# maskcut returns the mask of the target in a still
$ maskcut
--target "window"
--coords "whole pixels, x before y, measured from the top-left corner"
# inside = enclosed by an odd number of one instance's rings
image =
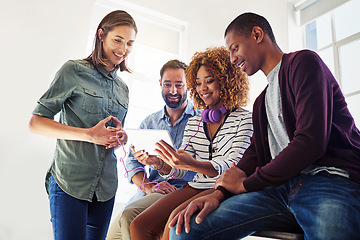
[[[353,0],[318,18],[305,26],[305,35],[306,47],[317,52],[328,66],[337,80],[342,90],[347,102],[350,111],[355,120],[357,126],[360,127],[360,110],[358,106],[360,99],[360,84],[359,75],[356,70],[360,65],[360,15],[357,13],[360,8],[360,0]]]
[[[125,81],[129,88],[129,94],[130,96],[128,113],[125,122],[125,128],[138,128],[142,120],[148,115],[159,110],[164,106],[159,83],[161,67],[169,60],[174,59],[182,60],[183,56],[182,54],[186,52],[184,44],[187,31],[187,22],[163,14],[131,3],[126,1],[116,0],[96,0],[94,4],[91,20],[91,26],[89,36],[88,53],[92,48],[94,35],[97,27],[102,18],[111,11],[119,9],[127,11],[135,20],[138,28],[138,32],[133,50],[127,59],[129,68],[134,72],[132,73],[122,72],[117,74]],[[118,161],[119,184],[115,207],[121,210],[123,205],[132,197],[137,189],[135,185],[130,185],[126,178],[124,166]],[[125,159],[126,154],[121,147],[116,151],[117,159],[121,158]],[[124,146],[125,151],[128,151],[130,146]],[[114,216],[116,216],[116,210],[114,210]]]

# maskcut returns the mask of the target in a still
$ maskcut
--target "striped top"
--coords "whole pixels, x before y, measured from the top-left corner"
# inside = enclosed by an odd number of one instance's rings
[[[200,161],[210,161],[215,169],[218,171],[218,176],[214,177],[210,177],[206,175],[198,173],[194,176],[193,181],[188,183],[192,187],[198,189],[203,189],[214,188],[215,182],[226,169],[230,168],[232,162],[236,163],[241,159],[244,152],[250,144],[250,138],[252,135],[253,130],[252,125],[252,113],[240,107],[226,116],[224,122],[215,134],[212,142],[206,132],[206,124],[201,121],[201,114],[190,118],[185,129],[182,146],[181,149],[184,149],[187,144],[189,143],[185,151],[197,160]],[[172,169],[169,174],[159,173],[166,178],[181,178],[186,174],[187,170],[181,169]]]

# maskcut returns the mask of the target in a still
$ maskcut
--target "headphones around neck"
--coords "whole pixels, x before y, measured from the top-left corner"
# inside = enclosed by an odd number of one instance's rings
[[[207,109],[209,108],[204,109],[201,115],[201,118],[203,122],[213,122],[213,123],[217,122],[221,119],[221,115],[226,113],[228,109],[225,105],[224,107],[220,108],[220,110],[216,109]]]

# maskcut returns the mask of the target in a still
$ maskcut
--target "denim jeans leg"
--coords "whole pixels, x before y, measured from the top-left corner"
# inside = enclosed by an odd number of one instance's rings
[[[50,178],[49,189],[50,211],[54,237],[55,240],[67,240],[71,239],[78,240],[96,240],[105,239],[110,221],[114,203],[114,197],[108,201],[104,202],[98,202],[95,196],[92,202],[77,199],[65,193],[57,184],[52,176]]]
[[[290,199],[290,207],[299,223],[303,229],[305,239],[324,239],[329,240],[334,239],[359,239],[360,213],[360,185],[345,178],[339,177],[331,177],[315,175],[302,175],[300,179],[300,187]]]
[[[105,202],[98,202],[95,196],[93,200],[93,201],[88,203],[88,208],[87,231],[87,240],[104,240],[106,237],[110,222],[114,204],[115,197]]]
[[[238,239],[249,235],[256,231],[263,230],[280,230],[289,231],[294,229],[299,230],[299,227],[294,217],[287,207],[287,188],[286,184],[276,188],[269,188],[260,191],[236,195],[222,202],[216,210],[211,213],[199,224],[195,223],[196,214],[191,218],[190,233],[185,233],[183,228],[180,235],[175,235],[175,227],[171,229],[170,235],[170,239],[230,239]]]
[[[360,213],[360,185],[354,182],[342,177],[312,175],[299,175],[280,187],[273,188],[269,188],[253,193],[248,193],[234,196],[220,204],[219,208],[207,216],[201,224],[196,224],[193,217],[191,220],[190,231],[187,235],[184,231],[177,236],[173,228],[170,234],[171,239],[236,239],[244,237],[253,230],[281,230],[281,224],[289,226],[293,224],[293,215],[303,230],[305,239],[331,239],[359,239]]]
[[[87,205],[86,201],[82,201],[72,197],[65,193],[57,184],[52,176],[50,177],[49,192],[50,210],[51,216],[51,220],[53,228],[54,240],[66,240],[71,239],[82,240],[86,240],[86,227]]]

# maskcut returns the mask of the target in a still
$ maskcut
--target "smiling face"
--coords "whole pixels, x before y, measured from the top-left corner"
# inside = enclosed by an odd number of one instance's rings
[[[218,80],[214,79],[212,75],[206,70],[205,66],[201,66],[198,71],[197,73],[196,82],[196,91],[199,95],[200,97],[209,108],[210,109],[219,109],[223,106],[223,102],[220,97],[220,86]]]
[[[100,28],[98,33],[103,42],[103,53],[106,59],[107,63],[106,70],[110,71],[114,70],[115,66],[120,64],[121,62],[125,60],[132,50],[135,40],[136,36],[136,32],[133,27],[128,26],[124,25],[125,26],[117,26],[111,31],[102,39],[102,33],[104,32]]]
[[[162,96],[167,106],[171,108],[178,108],[183,105],[186,105],[187,94],[186,85],[185,73],[184,69],[180,68],[177,69],[167,68],[164,72],[160,83],[162,88]]]
[[[262,64],[262,59],[258,43],[259,43],[257,36],[252,33],[248,36],[243,35],[239,35],[230,30],[225,37],[225,41],[226,47],[230,53],[230,59],[232,63],[241,68],[243,72],[245,72],[250,76],[254,74],[259,70],[261,70]]]

